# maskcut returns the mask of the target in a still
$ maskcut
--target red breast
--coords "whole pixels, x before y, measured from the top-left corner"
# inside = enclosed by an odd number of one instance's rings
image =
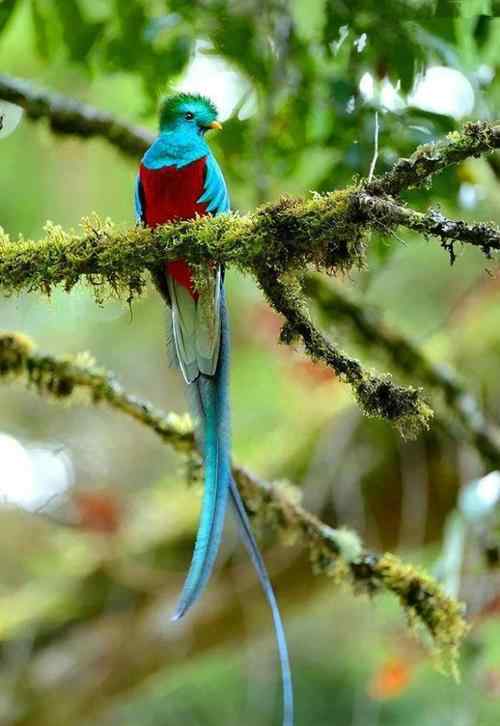
[[[180,168],[173,166],[163,167],[159,169],[149,169],[141,163],[140,170],[140,179],[143,191],[145,221],[148,226],[153,227],[165,223],[183,219],[189,219],[206,214],[207,204],[196,202],[203,193],[205,176],[206,156]],[[183,259],[166,263],[167,272],[179,283],[188,289],[195,299],[199,296],[194,289],[191,269]]]
[[[140,178],[144,195],[145,221],[147,225],[153,227],[160,224],[182,219],[187,219],[206,214],[207,205],[203,203],[199,204],[197,200],[203,193],[205,174],[206,156],[178,169],[174,166],[163,167],[159,169],[148,169],[141,163],[140,170]]]

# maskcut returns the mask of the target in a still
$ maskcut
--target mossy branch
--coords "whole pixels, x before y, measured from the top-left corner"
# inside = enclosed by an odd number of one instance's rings
[[[440,239],[443,247],[450,253],[451,261],[454,262],[453,243],[460,242],[478,247],[487,257],[491,257],[491,252],[500,250],[500,228],[493,223],[468,223],[462,220],[453,220],[446,217],[438,210],[432,208],[423,213],[414,210],[387,198],[380,198],[363,193],[359,193],[358,202],[360,207],[373,223],[380,223],[380,231],[385,234],[393,227],[402,226],[427,236],[432,236]]]
[[[462,133],[454,132],[446,141],[420,147],[410,159],[399,160],[392,170],[380,178],[341,190],[304,199],[283,198],[246,215],[229,214],[166,225],[153,230],[140,227],[121,229],[92,217],[83,221],[83,233],[66,232],[50,223],[46,228],[46,238],[38,242],[20,239],[13,243],[6,234],[0,234],[0,287],[8,294],[35,289],[49,294],[53,286],[61,284],[69,291],[82,277],[92,285],[99,301],[103,299],[103,282],[115,293],[126,293],[129,301],[144,290],[147,271],[155,273],[165,260],[183,257],[198,269],[210,259],[226,265],[232,264],[255,276],[274,307],[286,317],[283,340],[301,337],[311,358],[323,360],[344,380],[353,386],[358,400],[365,413],[389,419],[410,435],[427,425],[431,412],[417,390],[395,385],[388,376],[376,376],[337,349],[312,324],[294,280],[309,266],[330,273],[363,265],[369,231],[373,228],[388,233],[400,224],[423,234],[437,236],[453,258],[453,242],[459,240],[479,246],[487,255],[499,247],[499,231],[494,225],[473,225],[447,220],[434,209],[422,215],[385,196],[425,183],[432,175],[465,158],[492,150],[500,145],[500,127],[482,122],[466,125]],[[36,88],[28,82],[0,76],[0,97],[22,104],[31,118],[47,117],[54,130],[84,136],[99,135],[133,156],[142,152],[151,139],[150,135],[80,103]]]
[[[153,229],[141,226],[120,228],[95,216],[82,220],[81,232],[67,231],[49,222],[45,227],[46,237],[40,241],[12,240],[3,231],[0,235],[0,289],[6,294],[34,291],[49,293],[54,286],[61,285],[68,291],[82,278],[99,290],[107,284],[109,290],[118,293],[126,291],[132,296],[141,294],[145,285],[147,273],[169,259],[185,258],[195,266],[211,260],[227,265],[232,264],[247,272],[265,268],[271,276],[312,264],[326,270],[340,269],[346,270],[363,263],[366,230],[349,213],[351,197],[348,190],[311,197],[305,200],[284,198],[275,203],[266,205],[247,215],[232,213],[163,225]]]
[[[226,265],[232,262],[243,270],[254,274],[273,305],[288,320],[288,331],[303,337],[307,352],[316,360],[323,360],[345,381],[353,386],[362,409],[368,415],[385,417],[410,437],[428,425],[431,412],[416,390],[395,385],[388,376],[379,377],[363,369],[360,363],[349,358],[328,342],[303,313],[292,272],[302,270],[309,264],[325,269],[346,269],[356,259],[361,265],[364,246],[364,228],[349,218],[350,192],[313,195],[309,200],[280,199],[276,204],[269,204],[246,216],[231,214],[162,226],[153,230],[140,226],[122,232],[110,223],[93,218],[83,221],[83,234],[67,233],[51,224],[47,228],[47,238],[39,243],[26,240],[11,241],[6,235],[0,238],[0,284],[6,293],[37,290],[49,294],[54,285],[62,284],[67,291],[83,276],[92,285],[99,300],[103,298],[103,282],[115,293],[126,291],[129,300],[141,293],[146,283],[146,270],[154,271],[167,259],[186,258],[196,267],[203,261],[214,260]]]
[[[129,300],[143,291],[148,270],[153,271],[167,259],[186,258],[196,267],[205,261],[214,259],[223,264],[233,264],[255,275],[271,303],[287,320],[283,340],[289,342],[300,335],[311,358],[322,360],[355,389],[356,396],[365,413],[386,418],[410,435],[427,426],[431,412],[417,390],[395,385],[388,376],[377,376],[363,369],[360,363],[343,354],[316,329],[305,311],[297,286],[293,281],[309,264],[325,270],[344,270],[363,263],[366,229],[360,221],[357,209],[362,204],[367,205],[365,194],[351,190],[315,196],[307,200],[283,199],[243,216],[231,214],[162,226],[153,230],[139,226],[124,231],[94,217],[83,221],[83,233],[68,233],[53,225],[47,225],[47,238],[38,243],[27,240],[11,241],[6,234],[0,237],[0,284],[7,294],[27,290],[49,293],[54,285],[61,284],[69,291],[82,276],[92,285],[99,300],[103,298],[105,282],[114,293],[126,292]],[[370,198],[373,202],[366,213],[373,225],[381,221],[374,211],[383,206],[405,213],[406,209],[389,201]],[[408,210],[409,217],[418,214]],[[390,216],[385,210],[385,222]]]
[[[443,400],[449,410],[458,420],[469,439],[474,445],[489,469],[500,469],[500,435],[484,417],[479,403],[454,371],[447,366],[433,362],[405,335],[386,324],[373,306],[369,306],[368,311],[352,290],[348,294],[337,285],[333,285],[327,282],[318,275],[309,275],[306,279],[305,290],[318,307],[326,321],[337,324],[346,323],[362,344],[384,353],[396,370],[427,387],[442,395]],[[454,428],[442,417],[436,416],[436,422],[452,439],[455,434]]]
[[[145,285],[147,272],[167,260],[182,257],[195,265],[212,260],[269,278],[285,273],[302,272],[309,265],[328,272],[345,271],[364,264],[369,228],[387,232],[400,224],[426,235],[439,237],[448,245],[454,241],[462,241],[478,246],[487,254],[500,247],[500,231],[493,225],[482,224],[472,225],[447,219],[434,210],[422,214],[387,199],[378,199],[352,188],[327,194],[316,194],[307,199],[294,199],[286,197],[246,215],[233,213],[164,225],[151,229],[140,226],[129,228],[116,226],[108,220],[103,221],[94,215],[81,221],[81,232],[67,232],[57,225],[46,223],[46,236],[37,242],[21,238],[13,240],[0,228],[0,289],[6,294],[34,291],[49,293],[54,286],[61,285],[68,291],[83,278],[96,289],[106,284],[115,293],[126,291],[132,296],[141,294]]]
[[[52,131],[59,134],[77,136],[82,138],[101,137],[124,153],[135,158],[141,157],[155,137],[148,131],[117,119],[114,115],[60,94],[43,89],[28,81],[0,74],[0,98],[23,107],[27,116],[33,120],[47,119]]]
[[[428,184],[433,175],[440,173],[445,169],[471,157],[477,157],[484,153],[488,153],[500,148],[500,124],[493,124],[483,121],[466,123],[461,132],[453,131],[446,138],[435,143],[422,145],[418,147],[411,157],[398,159],[388,172],[364,185],[365,191],[369,194],[378,196],[383,195],[398,196],[402,191]]]
[[[396,595],[411,620],[421,623],[431,635],[436,648],[448,668],[454,672],[458,648],[467,631],[460,604],[446,595],[435,581],[420,570],[405,564],[392,554],[380,556],[363,549],[356,534],[347,530],[330,528],[293,501],[283,488],[260,480],[240,467],[234,466],[233,473],[248,510],[253,519],[272,526],[279,531],[287,542],[299,542],[308,549],[315,573],[330,575],[338,582],[350,584],[356,592],[375,594],[384,590]],[[112,375],[100,368],[85,354],[74,357],[54,357],[37,353],[32,342],[22,334],[0,333],[0,382],[19,381],[44,396],[60,401],[80,403],[84,400],[92,404],[105,403],[152,429],[162,440],[181,452],[193,451],[196,447],[189,418],[163,414],[148,403],[126,393]]]
[[[264,278],[259,281],[272,306],[285,317],[286,322],[282,330],[281,341],[290,344],[300,337],[304,343],[306,350],[313,359],[322,361],[334,369],[340,379],[352,386],[361,409],[368,415],[382,417],[394,423],[403,435],[411,438],[422,429],[428,428],[432,412],[416,388],[397,386],[388,375],[379,376],[364,369],[358,360],[351,358],[341,351],[318,330],[311,321],[304,299],[297,284],[295,297],[291,293],[292,285],[289,279],[285,282],[278,278],[271,282]]]

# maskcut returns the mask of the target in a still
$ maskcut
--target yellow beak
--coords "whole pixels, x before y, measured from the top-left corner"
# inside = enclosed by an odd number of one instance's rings
[[[217,121],[214,121],[208,125],[209,130],[210,129],[213,129],[222,130],[223,127],[221,123]]]

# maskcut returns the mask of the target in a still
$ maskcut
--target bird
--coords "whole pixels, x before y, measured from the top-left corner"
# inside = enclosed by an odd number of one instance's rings
[[[170,366],[178,369],[184,381],[191,414],[196,422],[195,439],[202,456],[204,471],[204,489],[199,523],[190,567],[172,619],[176,621],[183,617],[200,597],[211,575],[222,538],[226,510],[229,502],[238,522],[240,535],[255,568],[273,618],[282,675],[283,726],[293,726],[293,689],[287,643],[279,607],[244,505],[231,471],[231,452],[229,378],[230,335],[224,285],[224,268],[214,262],[207,262],[202,286],[197,285],[193,269],[185,259],[166,260],[153,274],[154,281],[167,306],[167,349]],[[141,160],[135,186],[134,203],[137,223],[150,227],[208,215],[214,216],[230,211],[230,199],[222,171],[206,140],[206,133],[215,129],[222,129],[215,104],[207,97],[192,93],[176,93],[165,98],[160,106],[158,135]]]

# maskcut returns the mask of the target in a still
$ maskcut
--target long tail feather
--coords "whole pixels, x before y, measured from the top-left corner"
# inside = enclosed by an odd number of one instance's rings
[[[204,471],[204,491],[200,521],[190,568],[178,603],[172,619],[179,620],[197,600],[205,587],[212,571],[221,541],[231,479],[230,462],[230,432],[228,391],[229,333],[223,292],[221,298],[221,338],[218,365],[214,376],[199,375],[195,382],[188,385],[188,392],[195,414],[200,416],[202,431]]]
[[[283,726],[293,726],[293,690],[291,672],[285,633],[279,609],[273,589],[263,560],[254,537],[248,517],[235,482],[231,477],[230,491],[232,504],[237,516],[242,540],[248,552],[253,563],[266,598],[271,610],[274,624],[281,667],[283,696]]]
[[[283,698],[283,726],[293,726],[293,693],[291,672],[285,633],[277,601],[264,563],[253,534],[249,520],[238,490],[231,475],[230,462],[230,434],[229,397],[229,330],[223,288],[221,294],[221,339],[218,366],[214,377],[201,375],[195,382],[186,387],[192,413],[199,421],[196,436],[199,448],[203,451],[205,471],[205,487],[200,522],[190,569],[173,617],[174,621],[181,618],[200,596],[210,576],[219,549],[227,504],[228,494],[237,517],[241,537],[255,568],[273,618],[281,667]]]

